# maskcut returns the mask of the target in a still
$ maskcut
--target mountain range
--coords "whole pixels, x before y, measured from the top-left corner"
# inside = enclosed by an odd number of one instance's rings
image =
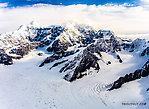
[[[81,83],[82,81],[89,81],[86,83],[82,83],[85,85],[91,81],[95,81],[100,83],[102,77],[103,81],[102,86],[96,87],[95,92],[102,93],[106,91],[106,93],[113,91],[118,90],[125,85],[129,84],[129,82],[140,80],[146,78],[149,74],[149,63],[148,59],[149,51],[149,40],[140,38],[133,39],[118,37],[110,30],[96,30],[92,27],[87,25],[81,24],[77,24],[69,23],[62,26],[58,25],[52,25],[48,27],[41,27],[32,22],[28,25],[22,25],[19,29],[14,32],[5,33],[0,35],[0,63],[6,68],[10,66],[14,66],[17,64],[18,68],[21,61],[23,64],[23,59],[28,58],[32,55],[39,61],[29,68],[37,66],[35,70],[33,68],[31,72],[36,72],[36,70],[47,69],[46,72],[55,72],[51,75],[59,75],[55,77],[72,84],[77,81]],[[105,103],[106,101],[100,95],[100,99],[104,105],[108,108],[107,106],[112,104]],[[105,83],[104,82],[105,81],[104,78],[108,78]],[[91,82],[93,88],[95,84]],[[29,59],[29,62],[32,62],[32,59]]]

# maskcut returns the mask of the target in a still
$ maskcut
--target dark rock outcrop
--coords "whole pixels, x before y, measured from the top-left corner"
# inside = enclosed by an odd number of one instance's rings
[[[7,55],[8,54],[0,53],[0,64],[8,65],[12,65],[13,63],[12,57]]]
[[[68,48],[69,46],[70,48],[70,43],[66,42],[65,43],[61,42],[58,38],[58,40],[55,40],[53,44],[51,45],[53,46],[48,47],[47,50],[49,52],[65,52]]]
[[[55,65],[54,63],[52,67],[50,67],[50,69],[48,70],[50,70],[54,67],[55,67],[61,64],[66,62],[67,61],[69,60],[62,60],[64,61],[56,62]]]
[[[67,78],[67,75],[63,78],[71,82],[84,76],[85,75],[87,74],[83,74],[84,70],[85,72],[86,70],[91,68],[91,67],[96,69],[94,70],[99,70],[100,68],[98,63],[96,62],[100,59],[97,57],[89,51],[87,49],[83,51],[83,55],[81,60],[79,64],[75,69],[73,74],[71,78]]]
[[[8,54],[6,55],[13,55],[13,59],[19,59],[24,56],[28,54],[31,50],[46,47],[47,52],[53,52],[55,56],[55,54],[60,54],[60,52],[64,53],[67,52],[68,48],[72,46],[75,46],[86,47],[90,44],[95,42],[95,39],[103,38],[109,36],[107,37],[111,37],[110,40],[107,40],[106,43],[114,44],[111,46],[116,47],[112,49],[114,50],[118,50],[117,49],[118,44],[114,37],[112,32],[110,31],[99,30],[98,32],[93,29],[92,27],[85,25],[72,25],[72,28],[68,26],[63,26],[65,27],[59,26],[40,27],[36,26],[33,22],[29,25],[25,26],[20,26],[20,27],[17,31],[10,33],[2,34],[2,36],[0,42],[2,46],[0,46],[0,49],[2,49],[6,50]],[[14,54],[18,56],[14,57]],[[106,49],[109,47],[105,48]]]
[[[52,26],[45,28],[44,27],[42,28],[37,27],[31,23],[30,25],[24,26],[20,26],[20,27],[17,31],[10,33],[2,34],[1,38],[0,39],[1,46],[0,47],[0,53],[1,53],[3,48],[6,52],[7,50],[7,54],[5,53],[1,54],[3,57],[5,54],[8,58],[9,56],[14,59],[18,59],[23,58],[23,56],[27,55],[31,50],[47,46],[51,44],[53,40],[55,40],[57,36],[58,36],[63,32],[64,28],[60,26]]]
[[[141,56],[149,55],[149,47],[147,47],[141,54]]]
[[[143,66],[142,68],[137,70],[133,73],[127,74],[123,77],[121,77],[117,80],[114,82],[112,86],[109,90],[117,89],[121,87],[124,83],[132,81],[138,79],[142,78],[140,77],[145,77],[149,75],[149,59]]]
[[[43,53],[39,53],[36,55],[41,56],[43,55]]]
[[[10,49],[12,50],[8,53],[10,54],[14,54],[18,55],[22,57],[28,54],[29,52],[37,47],[39,43],[37,42],[32,42],[28,43],[21,45],[17,48]]]
[[[122,43],[122,45],[121,45],[123,49],[128,51],[131,52],[138,51],[140,49],[144,48],[146,45],[146,41],[147,40],[138,38],[133,41],[131,41],[127,40],[127,43]],[[126,40],[125,39],[125,41],[126,41]]]
[[[39,28],[38,31],[37,36],[32,40],[35,41],[40,41],[40,43],[38,47],[36,48],[41,48],[47,46],[49,46],[56,38],[57,37],[64,31],[64,28],[60,26],[51,26],[53,27],[45,28]],[[50,52],[52,52],[51,50]]]
[[[76,31],[74,31],[70,29],[68,29],[70,28],[66,26],[63,31],[63,34],[60,35],[60,38],[58,38],[55,40],[54,41],[51,46],[50,45],[47,49],[48,52],[62,52],[67,51],[68,47],[70,47],[76,45],[80,45],[80,47],[84,47],[94,42],[94,38],[96,37],[96,33],[94,29],[92,27],[84,25],[76,25],[74,26],[75,30]],[[79,32],[81,33],[78,33]]]
[[[118,59],[121,64],[122,60],[118,54],[115,52],[121,50],[121,47],[119,43],[115,37],[111,34],[109,35],[112,35],[107,38],[99,38],[96,42],[96,43],[91,44],[87,47],[84,49],[82,55],[81,52],[78,56],[74,57],[74,59],[65,64],[65,66],[60,69],[60,73],[61,72],[71,71],[69,73],[65,75],[64,79],[66,79],[66,80],[71,82],[77,79],[81,78],[85,75],[87,75],[88,74],[84,72],[86,71],[92,67],[93,68],[98,71],[100,68],[100,64],[99,66],[98,61],[100,61],[100,60],[104,62],[102,58],[101,52],[103,52],[108,53],[112,55],[117,59]],[[110,64],[112,63],[108,61],[108,64],[106,62],[106,65]]]
[[[66,57],[74,54],[80,51],[78,50],[74,51],[70,51],[64,52],[57,52],[55,53],[51,56],[48,57],[38,66],[41,67],[48,63],[55,62],[53,61],[63,58],[61,57]]]

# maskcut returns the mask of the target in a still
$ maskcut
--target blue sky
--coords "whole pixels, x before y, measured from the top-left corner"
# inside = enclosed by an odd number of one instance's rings
[[[139,5],[140,3],[140,1],[138,0],[0,0],[1,3],[8,3],[8,6],[11,7],[21,6],[30,5],[41,3],[45,4],[60,5],[68,5],[77,4],[81,4],[94,5],[92,4],[99,5],[103,5],[108,3],[119,4],[129,3],[130,4]]]

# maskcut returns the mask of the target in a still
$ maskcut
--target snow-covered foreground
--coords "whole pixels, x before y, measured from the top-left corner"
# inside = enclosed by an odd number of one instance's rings
[[[118,77],[123,76],[128,73],[134,72],[137,69],[141,67],[146,61],[148,57],[141,57],[134,53],[130,53],[120,52],[121,58],[123,59],[123,63],[120,63],[112,57],[107,56],[107,57],[115,62],[110,65],[106,66],[105,64],[99,63],[103,66],[98,73],[93,73],[81,79],[75,81],[71,83],[63,79],[64,74],[57,72],[60,70],[57,68],[49,69],[52,65],[52,63],[45,66],[41,68],[38,67],[41,62],[47,55],[45,54],[41,57],[36,54],[40,51],[35,50],[31,52],[31,53],[20,60],[15,61],[14,65],[8,66],[4,65],[0,65],[0,109],[59,109],[121,109],[119,108],[126,109],[149,109],[149,92],[145,90],[149,88],[148,84],[149,80],[148,77],[143,78],[140,80],[138,80],[124,84],[121,88],[116,90],[108,91],[106,87],[118,78]],[[123,103],[146,103],[146,105],[123,105]],[[106,54],[103,53],[103,55],[106,58]],[[59,64],[59,69],[61,66]],[[67,57],[70,58],[72,57]]]

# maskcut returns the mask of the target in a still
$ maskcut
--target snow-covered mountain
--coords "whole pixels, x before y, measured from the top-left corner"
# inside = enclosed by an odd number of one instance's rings
[[[14,75],[22,75],[29,76],[29,73],[26,74],[28,68],[31,69],[30,74],[36,75],[36,71],[41,77],[43,70],[49,78],[56,82],[63,81],[64,86],[64,90],[67,90],[68,94],[70,94],[66,87],[69,87],[66,82],[71,82],[73,91],[73,93],[79,93],[79,95],[75,94],[76,98],[86,101],[87,100],[91,102],[88,106],[92,107],[95,101],[93,100],[100,100],[100,105],[102,104],[103,108],[110,108],[121,107],[121,105],[116,103],[111,103],[112,97],[111,99],[109,93],[115,93],[116,90],[112,89],[123,90],[123,87],[119,89],[125,82],[126,86],[128,82],[142,79],[142,77],[147,77],[149,74],[148,60],[149,48],[149,41],[146,39],[137,38],[134,40],[126,38],[122,38],[118,37],[112,32],[108,30],[95,30],[94,28],[87,25],[84,25],[69,23],[62,26],[54,25],[47,27],[41,27],[33,22],[29,23],[31,24],[25,26],[21,26],[17,31],[3,34],[1,34],[0,39],[0,64],[6,64],[0,66],[2,70],[1,75],[5,72],[7,74],[9,71],[15,72]],[[89,96],[93,97],[91,100],[83,98],[79,98],[80,95],[79,90],[77,87],[86,88],[83,90],[94,90],[86,93],[97,93]],[[62,102],[60,98],[55,93],[50,91],[60,102]],[[82,109],[86,109],[86,106],[82,106],[78,104],[78,108]],[[62,106],[66,104],[63,102],[58,109],[62,108],[66,109],[67,108]],[[73,105],[74,101],[73,102],[74,98],[69,98],[73,103],[69,103]],[[135,97],[127,100],[133,100],[139,96]],[[36,80],[41,79],[37,75]],[[94,109],[97,109],[98,107],[95,104]],[[61,84],[53,83],[56,86]],[[42,78],[42,82],[47,80]],[[61,87],[57,90],[62,90],[63,88]],[[126,100],[124,97],[121,101]],[[7,66],[4,65],[11,65],[12,67]],[[50,83],[45,83],[50,85],[51,85],[51,81]],[[63,93],[62,97],[66,97]],[[5,71],[3,69],[3,68],[8,69]],[[23,72],[25,73],[20,73],[19,70]],[[31,86],[26,85],[26,88]],[[59,92],[60,95],[64,92]],[[107,101],[107,95],[109,98]],[[118,100],[116,98],[114,102]],[[87,87],[84,85],[88,84]],[[41,81],[38,83],[41,84]],[[48,94],[46,91],[46,95]],[[52,108],[56,108],[55,106]],[[30,83],[33,84],[33,82]],[[108,93],[108,95],[105,94]]]

